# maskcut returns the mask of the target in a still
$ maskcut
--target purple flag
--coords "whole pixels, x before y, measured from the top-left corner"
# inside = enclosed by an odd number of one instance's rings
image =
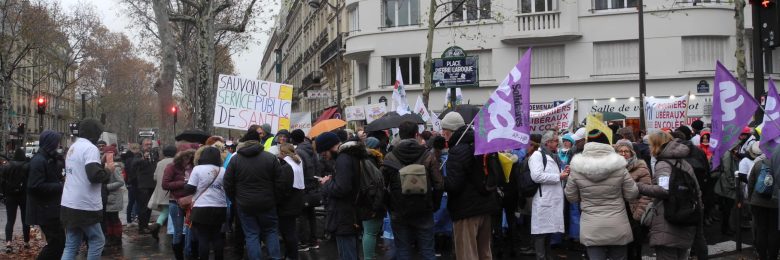
[[[760,148],[767,156],[767,158],[771,158],[771,153],[780,143],[780,97],[777,92],[776,87],[771,77],[769,80],[767,97],[765,101],[765,114],[763,120],[763,126],[761,135]]]
[[[483,154],[506,150],[518,149],[528,144],[530,139],[530,79],[531,49],[529,48],[518,63],[512,69],[506,77],[492,94],[474,120],[475,134],[475,155]]]
[[[725,154],[732,146],[737,141],[741,131],[750,121],[759,104],[756,101],[721,63],[717,61],[713,96],[712,119],[712,132],[710,142],[710,146],[713,150],[712,163],[712,169],[717,168],[720,164],[721,156]]]

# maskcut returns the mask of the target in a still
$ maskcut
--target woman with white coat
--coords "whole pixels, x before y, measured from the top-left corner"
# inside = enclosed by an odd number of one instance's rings
[[[531,178],[533,181],[540,184],[538,191],[534,196],[532,204],[531,233],[534,239],[534,247],[537,259],[552,259],[550,244],[550,238],[552,233],[564,233],[564,196],[562,182],[568,177],[569,171],[568,167],[562,171],[559,166],[556,154],[558,143],[558,139],[557,134],[553,131],[547,131],[542,137],[540,149],[532,154],[529,159],[529,166]]]

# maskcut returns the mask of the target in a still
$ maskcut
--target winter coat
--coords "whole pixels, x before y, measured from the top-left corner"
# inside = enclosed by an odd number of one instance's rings
[[[652,185],[652,178],[649,170],[646,164],[643,160],[639,159],[635,159],[631,165],[627,165],[627,168],[633,180],[637,183],[643,183],[648,185]],[[639,221],[646,210],[647,206],[652,200],[650,197],[644,196],[639,196],[638,198],[629,200],[630,211],[633,219]]]
[[[655,167],[655,173],[653,176],[653,185],[647,185],[639,182],[638,186],[641,194],[648,196],[653,198],[656,214],[652,219],[650,226],[650,246],[662,246],[683,249],[691,248],[697,230],[697,226],[687,227],[676,226],[670,224],[665,220],[664,213],[664,200],[668,198],[669,192],[664,188],[658,185],[661,178],[668,179],[672,173],[674,166],[665,160],[668,160],[675,164],[679,163],[679,167],[693,178],[696,178],[692,167],[683,159],[690,154],[689,148],[683,144],[673,141],[669,141],[662,149]],[[697,189],[700,189],[697,182]]]
[[[45,152],[41,149],[34,156],[30,162],[29,167],[29,173],[27,183],[27,201],[26,216],[27,224],[32,225],[45,225],[59,222],[61,198],[63,190],[63,178],[62,173],[64,166],[60,158],[57,158]]]
[[[450,148],[448,154],[448,158],[446,162],[447,175],[444,179],[444,188],[448,195],[448,200],[447,207],[453,221],[479,216],[490,215],[498,211],[499,207],[496,192],[484,193],[480,191],[483,187],[483,176],[484,168],[482,156],[474,156],[474,131],[465,126],[457,130],[452,136],[449,141]],[[457,140],[461,138],[463,136],[461,141],[456,145]]]
[[[622,156],[618,155],[610,145],[590,142],[586,144],[583,152],[574,158],[570,164],[571,170],[565,189],[565,195],[569,202],[574,203],[579,202],[582,212],[580,226],[580,242],[586,246],[616,246],[625,245],[633,241],[633,237],[624,202],[638,197],[638,190],[626,167],[626,161]]]
[[[174,200],[190,195],[190,193],[186,191],[185,187],[187,183],[188,173],[191,169],[184,168],[185,162],[182,162],[183,158],[194,155],[195,151],[194,149],[187,150],[177,153],[172,163],[167,165],[164,171],[162,182],[162,188],[167,191],[169,191]]]
[[[555,154],[544,153],[547,158],[546,168],[544,166],[541,151],[535,151],[529,158],[528,162],[530,171],[531,179],[535,182],[540,184],[540,188],[533,197],[531,213],[531,234],[564,233],[564,194],[560,176],[561,170],[554,159]]]
[[[106,212],[119,212],[124,209],[124,205],[125,189],[124,190],[125,183],[121,175],[122,171],[122,164],[116,163],[114,168],[114,172],[110,174],[110,178],[108,183],[106,184],[106,188],[108,192],[107,202],[105,206],[106,208]]]
[[[778,208],[778,203],[777,198],[772,197],[768,198],[758,195],[754,194],[755,185],[760,174],[761,169],[765,163],[769,167],[769,160],[765,155],[761,155],[755,159],[754,165],[748,177],[748,200],[750,205],[759,207],[770,208]]]
[[[339,235],[357,235],[360,231],[360,221],[357,215],[357,210],[354,204],[357,194],[359,186],[357,171],[359,161],[368,158],[364,144],[353,141],[349,141],[340,146],[338,155],[335,161],[335,171],[330,180],[323,185],[323,193],[327,198],[328,202],[326,206],[326,231]]]
[[[162,184],[163,177],[165,170],[167,166],[173,163],[173,158],[165,158],[157,163],[156,169],[154,175],[154,181],[157,183],[155,188],[147,205],[149,209],[159,209],[162,207],[167,207],[169,203],[170,198],[170,192],[163,189]]]
[[[293,188],[294,174],[292,167],[284,160],[280,160],[280,174],[279,178],[280,184],[280,188],[278,191],[278,197],[277,212],[279,217],[290,217],[294,218],[300,215],[304,206],[304,190]],[[304,172],[305,170],[305,164],[304,166]]]
[[[154,189],[157,185],[154,177],[155,171],[157,164],[157,158],[155,158],[155,153],[150,153],[150,159],[146,159],[142,157],[140,157],[135,160],[133,168],[135,172],[137,180],[137,187],[140,189]]]
[[[714,173],[716,176],[717,180],[715,184],[714,191],[717,195],[728,198],[735,199],[736,197],[736,178],[734,174],[738,169],[739,164],[734,155],[728,150],[723,156],[721,160],[721,164],[718,169]]]
[[[225,191],[229,199],[238,205],[241,210],[253,214],[261,214],[275,209],[277,202],[276,192],[282,189],[281,182],[279,177],[281,172],[279,160],[273,154],[264,151],[263,145],[256,141],[248,141],[231,159],[228,165],[223,182]]]
[[[318,161],[318,157],[313,148],[311,142],[307,139],[297,145],[295,150],[296,154],[300,157],[304,167],[304,179],[305,185],[307,190],[312,189],[319,187],[319,181],[313,176],[320,176],[318,169],[319,162]]]
[[[409,223],[409,224],[424,223],[426,219],[430,219],[438,207],[441,200],[441,191],[434,192],[434,186],[442,186],[435,181],[441,181],[441,174],[438,168],[435,169],[426,167],[428,183],[428,194],[420,195],[403,194],[401,189],[402,185],[399,170],[407,165],[416,164],[420,164],[425,166],[425,162],[433,155],[426,147],[418,143],[416,139],[404,139],[397,144],[392,151],[385,158],[382,169],[381,168],[389,196],[388,201],[391,217],[394,222]],[[437,174],[439,177],[432,176]]]

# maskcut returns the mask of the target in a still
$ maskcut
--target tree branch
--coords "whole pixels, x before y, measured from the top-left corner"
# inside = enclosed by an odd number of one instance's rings
[[[196,19],[194,17],[186,15],[170,14],[169,15],[169,21],[176,22],[184,22],[194,24],[196,23]]]
[[[234,5],[234,4],[231,0],[227,0],[221,4],[215,8],[215,9],[214,13],[217,14],[226,9]]]
[[[250,4],[248,5],[246,10],[244,11],[244,15],[242,20],[240,24],[238,25],[234,25],[220,24],[216,26],[217,31],[221,31],[220,30],[236,32],[240,33],[245,31],[248,22],[252,12],[252,9],[256,1],[257,0],[252,0]]]
[[[196,3],[191,0],[180,0],[180,2],[184,3],[184,4],[196,9],[200,11],[201,9],[202,11],[202,7],[201,5]]]
[[[465,4],[466,0],[461,0],[453,9],[447,13],[442,17],[434,24],[434,28],[436,27],[447,18],[453,14],[454,14],[454,12],[460,8]],[[437,8],[438,10],[438,5]]]

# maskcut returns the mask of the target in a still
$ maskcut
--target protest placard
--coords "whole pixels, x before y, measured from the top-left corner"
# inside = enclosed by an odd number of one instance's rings
[[[311,112],[300,112],[298,113],[292,113],[291,120],[290,130],[299,129],[303,130],[304,133],[308,133],[312,126],[311,119]]]
[[[385,104],[383,103],[378,103],[376,104],[372,104],[366,105],[364,106],[366,114],[366,120],[369,124],[375,120],[380,118],[387,112],[387,108]]]
[[[219,74],[213,125],[217,127],[244,130],[255,124],[259,125],[270,124],[273,132],[290,128],[291,104],[293,86],[279,83],[244,78]]]
[[[349,106],[345,108],[346,117],[346,121],[350,121],[365,120],[366,118],[365,111],[363,106]]]
[[[574,112],[573,99],[569,99],[569,100],[558,106],[539,112],[531,112],[531,133],[542,133],[548,130],[561,129],[566,129],[570,128],[573,122]]]
[[[646,127],[648,131],[659,130],[663,128],[668,128],[675,129],[685,124],[687,119],[688,103],[688,96],[684,95],[676,98],[659,98],[649,97],[645,98],[645,107]]]

